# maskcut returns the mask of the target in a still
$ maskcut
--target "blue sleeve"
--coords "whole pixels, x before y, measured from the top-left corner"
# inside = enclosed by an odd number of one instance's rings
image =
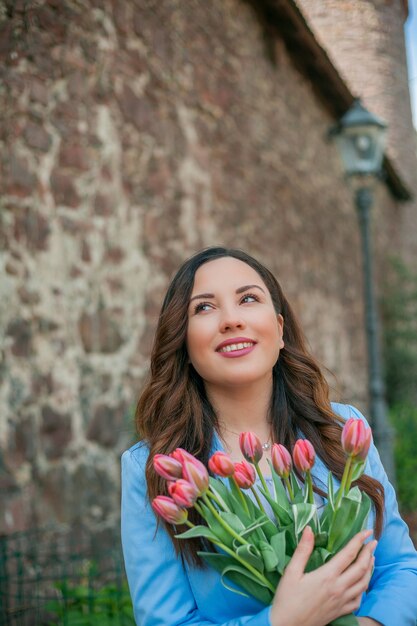
[[[176,554],[170,537],[161,523],[156,531],[156,518],[148,500],[145,473],[146,458],[148,453],[146,446],[139,446],[125,452],[122,457],[122,490],[121,523],[122,542],[126,571],[132,600],[136,623],[141,626],[211,626],[215,623],[203,617],[199,611],[185,570],[180,559]],[[270,626],[269,614],[271,607],[265,607],[257,615],[243,616],[223,622],[217,626]]]
[[[400,516],[394,489],[390,483],[383,467],[376,447],[372,444],[369,454],[366,473],[381,482],[385,491],[385,513],[383,531],[375,551],[375,568],[368,590],[356,615],[369,617],[376,620],[385,626],[416,626],[417,614],[417,553],[410,538],[407,526]],[[351,417],[357,417],[367,423],[363,415],[355,407],[350,407]]]

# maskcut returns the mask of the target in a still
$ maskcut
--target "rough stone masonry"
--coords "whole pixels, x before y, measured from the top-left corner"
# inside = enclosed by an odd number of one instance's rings
[[[327,128],[335,122],[278,37],[267,39],[267,26],[250,3],[239,0],[190,1],[100,0],[0,1],[0,157],[2,170],[0,318],[1,354],[0,379],[0,533],[56,522],[117,523],[119,504],[119,455],[134,440],[132,413],[146,372],[154,328],[164,290],[178,263],[198,249],[215,243],[242,248],[263,259],[278,276],[302,320],[314,354],[336,373],[339,382],[332,394],[360,404],[366,401],[366,377],[359,239],[351,192],[345,183],[334,145],[326,141]],[[383,183],[377,193],[375,228],[379,269],[390,251],[400,246],[400,214]]]

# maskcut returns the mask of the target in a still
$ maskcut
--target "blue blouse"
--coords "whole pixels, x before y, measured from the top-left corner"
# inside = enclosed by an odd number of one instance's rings
[[[122,455],[122,497],[121,520],[122,543],[126,569],[136,622],[140,626],[184,626],[188,625],[211,626],[270,626],[270,607],[266,607],[254,599],[244,597],[226,589],[221,582],[220,574],[208,567],[201,569],[189,565],[176,555],[171,539],[161,523],[156,531],[156,518],[148,500],[145,467],[148,455],[148,446],[140,441]],[[361,606],[355,614],[372,618],[386,626],[416,626],[417,614],[417,554],[409,535],[407,526],[399,515],[395,492],[388,480],[376,449],[372,444],[368,457],[366,473],[380,481],[385,488],[385,515],[383,532],[375,551],[375,567],[367,593],[363,595]],[[332,409],[345,420],[352,416],[367,421],[358,410],[348,405],[332,404]],[[314,480],[317,485],[326,489],[328,471],[320,459],[316,459],[314,470]],[[222,449],[220,441],[216,436],[212,452]],[[371,512],[367,527],[372,527],[375,518]]]

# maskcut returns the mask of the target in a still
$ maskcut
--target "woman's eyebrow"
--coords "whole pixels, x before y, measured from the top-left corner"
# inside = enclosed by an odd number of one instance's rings
[[[236,289],[236,294],[239,294],[250,289],[256,288],[260,290],[264,293],[265,293],[265,291],[261,286],[254,284],[252,285],[247,285]]]
[[[235,293],[238,294],[242,293],[250,289],[256,288],[260,290],[264,293],[266,293],[264,289],[258,285],[253,284],[255,285],[246,285],[238,288]],[[196,299],[212,299],[216,296],[212,293],[203,293],[194,296],[190,298],[190,302]]]

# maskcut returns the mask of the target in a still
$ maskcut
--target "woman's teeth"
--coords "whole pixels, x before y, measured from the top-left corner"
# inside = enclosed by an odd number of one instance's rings
[[[254,342],[244,342],[242,343],[230,344],[223,347],[218,351],[222,352],[228,352],[240,350],[250,347],[255,344],[252,343]]]

